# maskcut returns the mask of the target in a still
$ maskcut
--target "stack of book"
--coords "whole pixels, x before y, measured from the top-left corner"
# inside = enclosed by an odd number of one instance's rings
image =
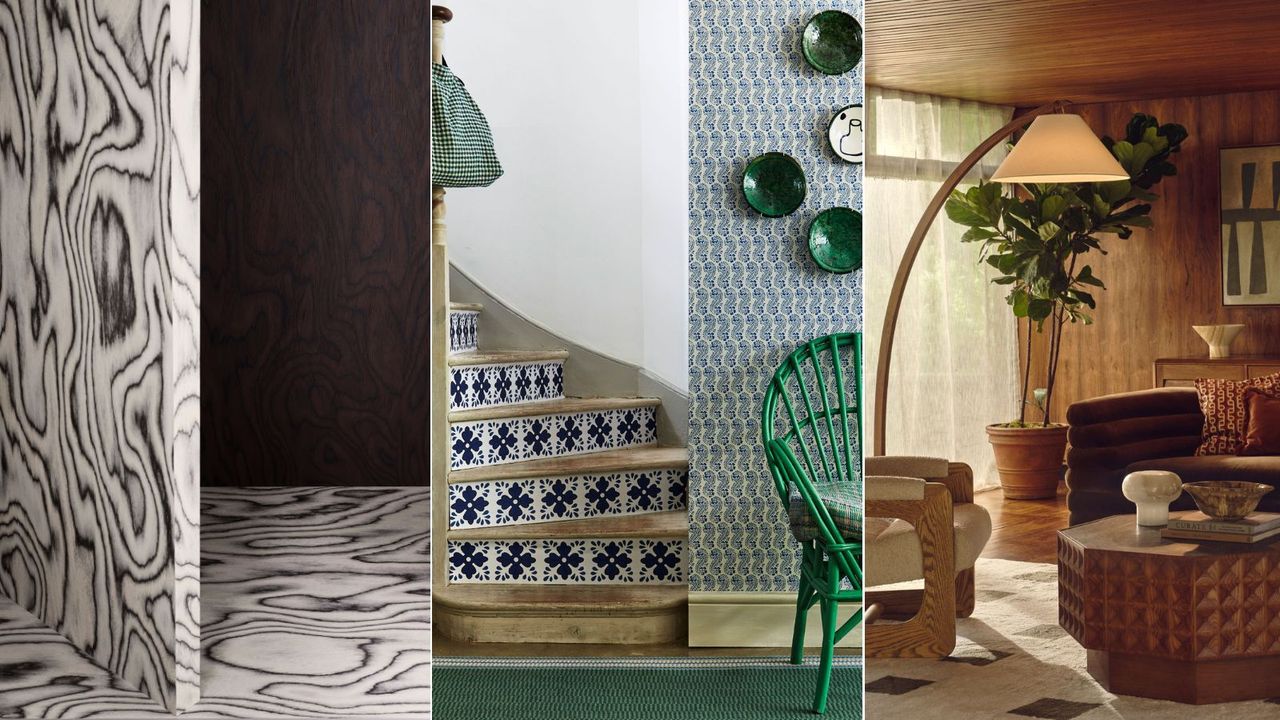
[[[1162,532],[1162,537],[1168,539],[1203,541],[1216,541],[1242,543],[1256,543],[1280,534],[1280,513],[1255,512],[1239,520],[1216,520],[1198,511],[1171,514],[1167,527]]]

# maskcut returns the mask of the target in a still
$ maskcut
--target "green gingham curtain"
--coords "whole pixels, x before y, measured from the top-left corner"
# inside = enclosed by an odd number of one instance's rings
[[[473,187],[490,185],[504,173],[494,150],[492,134],[487,121],[460,79],[444,64],[432,64],[431,119],[431,168],[432,184],[447,187]]]

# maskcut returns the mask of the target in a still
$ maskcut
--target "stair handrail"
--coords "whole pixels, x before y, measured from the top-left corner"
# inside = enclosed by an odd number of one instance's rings
[[[432,326],[430,356],[430,484],[432,496],[432,527],[439,529],[439,535],[432,543],[432,591],[434,596],[448,582],[445,530],[448,526],[448,503],[447,480],[450,466],[448,361],[449,343],[449,300],[445,189],[433,183],[431,203],[432,220],[431,241],[431,316]],[[445,25],[453,18],[453,12],[444,6],[432,5],[431,49],[433,64],[441,64],[443,59]]]

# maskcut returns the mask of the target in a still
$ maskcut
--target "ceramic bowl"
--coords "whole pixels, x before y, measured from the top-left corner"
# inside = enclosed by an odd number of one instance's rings
[[[823,269],[835,273],[847,273],[860,268],[862,260],[862,216],[858,211],[845,207],[834,207],[823,211],[817,215],[811,223],[809,229],[808,249],[815,262]]]
[[[804,29],[802,37],[802,48],[805,59],[813,67],[823,73],[831,75],[843,74],[853,69],[862,60],[863,48],[862,28],[857,19],[847,13],[836,10],[828,10],[819,13],[812,18]]]
[[[1200,511],[1216,520],[1240,520],[1255,510],[1262,497],[1274,489],[1272,485],[1242,481],[1202,481],[1182,484],[1182,488],[1191,495]]]
[[[765,216],[775,218],[789,215],[801,206],[806,196],[806,181],[803,169],[795,159],[783,153],[771,152],[756,157],[750,161],[744,172],[742,184],[744,194],[749,205]]]

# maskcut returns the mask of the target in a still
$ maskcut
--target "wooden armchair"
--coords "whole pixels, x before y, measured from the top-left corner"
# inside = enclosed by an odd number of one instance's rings
[[[871,587],[923,579],[924,588],[865,592],[867,607],[866,652],[869,657],[945,657],[955,648],[955,618],[969,616],[975,608],[975,563],[991,534],[991,520],[985,509],[973,503],[973,473],[967,465],[933,458],[907,457],[866,457],[864,549],[866,586]],[[904,620],[896,623],[875,623],[878,618]]]

